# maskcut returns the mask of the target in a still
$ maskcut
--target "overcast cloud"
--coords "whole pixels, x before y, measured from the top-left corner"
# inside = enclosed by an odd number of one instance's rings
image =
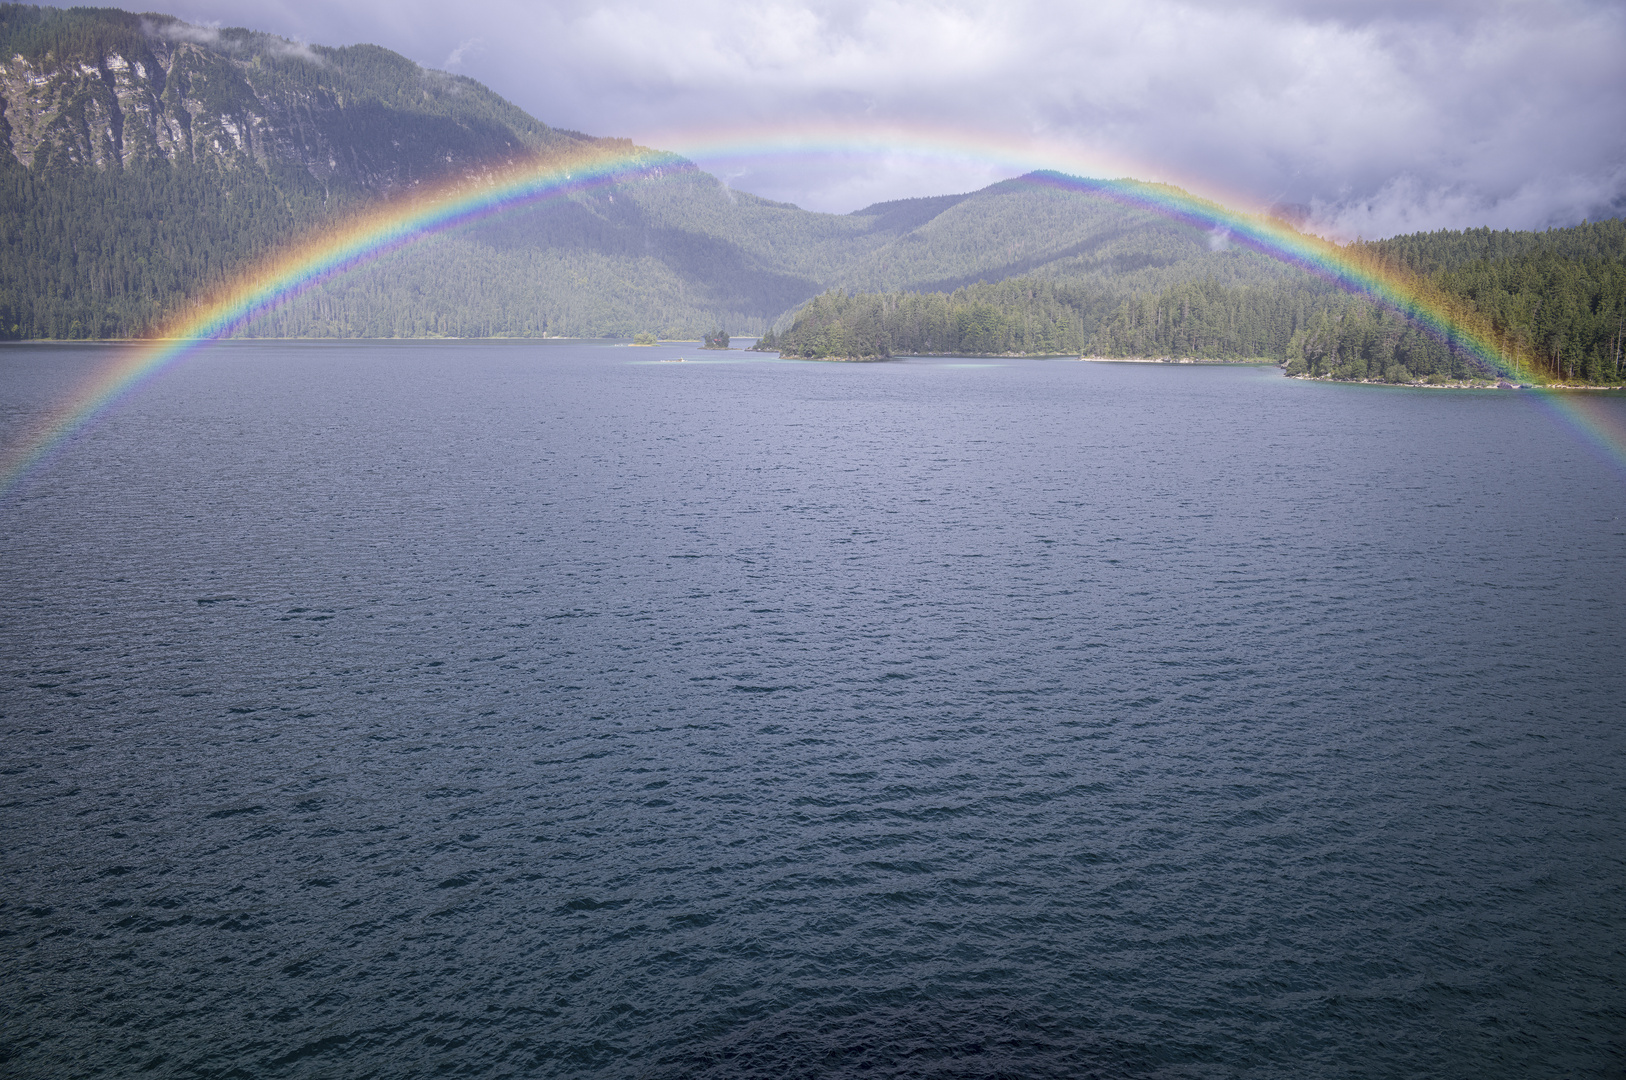
[[[1164,1],[950,3],[925,0],[728,0],[521,3],[517,0],[329,0],[321,5],[270,0],[186,0],[167,9],[191,21],[253,27],[320,44],[379,43],[429,65],[477,78],[547,123],[689,153],[737,187],[818,210],[847,211],[880,199],[968,190],[1009,174],[1016,159],[879,151],[805,157],[706,158],[695,132],[748,128],[799,130],[818,124],[956,131],[972,143],[1000,139],[1033,147],[1023,164],[1047,164],[1046,148],[1066,148],[1054,166],[1100,161],[1102,171],[1164,179],[1224,198],[1309,207],[1316,228],[1345,237],[1475,225],[1537,228],[1626,213],[1626,6],[1617,2],[1370,2],[1262,0],[1230,4]]]

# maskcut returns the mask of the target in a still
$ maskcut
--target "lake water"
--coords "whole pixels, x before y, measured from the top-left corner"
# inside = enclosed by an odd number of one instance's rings
[[[0,1070],[8,1076],[343,1077],[1619,1077],[1626,1054],[1626,478],[1531,395],[1306,384],[1264,369],[930,360],[848,366],[563,342],[229,344],[209,351],[144,386],[0,508]],[[69,393],[111,350],[57,345],[0,350],[0,438]]]

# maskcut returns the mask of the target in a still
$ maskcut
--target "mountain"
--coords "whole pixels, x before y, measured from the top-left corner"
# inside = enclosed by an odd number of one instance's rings
[[[102,9],[0,6],[0,332],[9,338],[138,336],[284,244],[360,209],[446,179],[474,179],[536,152],[596,145],[635,152],[630,143],[549,127],[469,78],[428,70],[379,46],[310,46],[247,29],[204,29],[167,16]],[[819,214],[734,191],[682,159],[648,150],[661,175],[644,176],[426,240],[307,294],[246,331],[273,336],[628,335],[640,329],[691,337],[711,328],[756,333],[828,288],[934,290],[1028,274],[1117,299],[1199,277],[1235,284],[1273,281],[1294,273],[1247,251],[1210,252],[1204,232],[1024,177],[972,193],[883,203],[846,215]]]
[[[711,326],[751,335],[786,321],[796,307],[831,288],[933,290],[1020,274],[1044,277],[1088,289],[1107,302],[1188,279],[1212,277],[1234,283],[1273,281],[1299,273],[1247,250],[1210,251],[1207,233],[1089,195],[1061,191],[1032,179],[1017,180],[945,201],[935,214],[900,215],[891,203],[845,215],[817,214],[732,191],[692,166],[664,170],[660,178],[638,178],[417,245],[325,289],[325,298],[299,302],[267,319],[265,332],[277,335],[433,333],[558,333],[579,336],[653,329],[667,336],[696,337]],[[389,313],[409,310],[421,313],[422,328],[404,329]],[[484,305],[483,321],[470,319],[470,296]]]

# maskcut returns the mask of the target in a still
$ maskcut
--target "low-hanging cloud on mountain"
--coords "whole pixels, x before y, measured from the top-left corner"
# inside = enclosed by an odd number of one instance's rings
[[[241,24],[329,44],[376,41],[433,67],[453,63],[551,124],[660,145],[663,133],[738,127],[846,123],[953,128],[977,139],[1007,135],[1084,148],[1139,172],[1261,203],[1292,205],[1316,228],[1345,237],[1474,225],[1537,228],[1626,212],[1626,74],[1626,7],[1612,2],[1497,3],[1276,0],[1221,4],[1175,0],[967,3],[920,0],[701,0],[676,6],[654,0],[560,0],[541,8],[515,0],[477,0],[451,7],[420,0],[336,0],[322,7],[237,0],[187,0],[174,13],[194,20]],[[820,209],[845,210],[879,199],[961,190],[1003,176],[1002,164],[966,158],[947,163],[905,154],[840,154],[799,161],[706,162],[738,188]]]

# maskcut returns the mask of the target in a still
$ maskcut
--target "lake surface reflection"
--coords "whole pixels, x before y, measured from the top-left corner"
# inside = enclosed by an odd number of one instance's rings
[[[1626,1058],[1625,478],[1526,393],[1454,393],[1308,384],[1267,369],[932,361],[842,366],[557,342],[230,343],[152,381],[0,508],[1,925],[0,1054],[7,1076],[305,1076],[1494,1077],[1619,1075]],[[0,350],[0,436],[12,437],[110,353],[64,345]]]

